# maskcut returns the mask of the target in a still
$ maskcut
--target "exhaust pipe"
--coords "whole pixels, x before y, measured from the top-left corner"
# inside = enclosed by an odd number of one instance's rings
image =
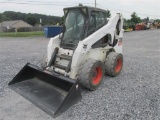
[[[22,69],[13,79],[9,84],[9,85],[11,88],[12,89],[19,94],[30,101],[38,107],[53,117],[55,117],[59,116],[62,112],[70,107],[74,104],[76,103],[82,98],[78,81],[73,80],[69,78],[62,76],[56,73],[45,72],[37,67],[31,64],[27,63]]]

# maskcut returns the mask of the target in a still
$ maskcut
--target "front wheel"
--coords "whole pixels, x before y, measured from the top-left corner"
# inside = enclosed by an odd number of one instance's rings
[[[90,90],[96,90],[98,88],[102,81],[104,76],[104,71],[105,71],[103,66],[104,66],[102,62],[101,61],[97,61],[92,59],[89,59],[87,60],[80,65],[78,76],[80,77],[78,77],[82,86]]]

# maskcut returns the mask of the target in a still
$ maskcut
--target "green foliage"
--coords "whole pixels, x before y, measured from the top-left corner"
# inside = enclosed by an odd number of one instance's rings
[[[160,19],[157,19],[154,21],[160,23]]]
[[[2,13],[4,15],[9,18],[11,19],[9,20],[25,20],[25,16],[26,18],[25,13],[16,12],[10,11],[4,11],[6,12]],[[5,20],[4,19],[4,21],[5,21]]]
[[[123,27],[124,29],[131,28],[134,30],[135,30],[135,23],[131,21],[131,19],[126,20],[128,19],[124,19],[124,23]]]
[[[16,32],[18,33],[12,32],[0,33],[0,37],[27,37],[40,36],[44,36],[44,32],[42,31],[37,31],[35,32]]]
[[[65,20],[65,17],[63,15],[61,18],[61,24],[64,24]]]
[[[147,15],[146,21],[148,22],[149,21],[149,17]]]
[[[53,16],[51,16],[40,14],[33,13],[35,14],[30,13],[26,14],[27,13],[16,12],[10,11],[6,11],[0,14],[0,21],[15,20],[22,20],[26,22],[27,22],[27,18],[30,17],[34,17],[36,20],[36,24],[39,24],[40,19],[42,19],[42,25],[53,25],[53,23],[56,23],[61,21],[61,17]]]
[[[36,19],[33,17],[27,17],[27,23],[28,23],[33,26],[35,26],[36,22]]]
[[[8,17],[5,17],[7,16],[0,13],[0,22],[5,21],[7,21],[12,20]]]
[[[136,24],[141,22],[141,18],[137,16],[136,12],[133,12],[133,14],[131,14],[131,22],[135,23]]]
[[[145,17],[147,18],[142,19],[143,22],[149,22],[149,17]]]
[[[79,3],[79,6],[83,6],[83,4],[81,3]]]

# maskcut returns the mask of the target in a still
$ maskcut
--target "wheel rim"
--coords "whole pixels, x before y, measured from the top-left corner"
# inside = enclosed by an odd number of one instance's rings
[[[92,83],[95,85],[99,84],[101,80],[102,76],[102,68],[99,66],[98,68],[97,66],[93,72],[92,77]]]
[[[120,57],[117,61],[117,66],[116,64],[115,72],[119,73],[122,67],[122,59]]]

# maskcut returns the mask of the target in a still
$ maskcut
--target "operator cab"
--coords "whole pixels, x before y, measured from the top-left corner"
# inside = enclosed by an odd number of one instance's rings
[[[97,30],[104,26],[106,23],[107,25],[107,17],[106,15],[107,11],[100,9],[91,7],[81,6],[80,7],[76,7],[64,8],[64,15],[65,19],[64,28],[62,36],[61,47],[66,48],[74,49],[80,41],[84,39],[93,33]]]

